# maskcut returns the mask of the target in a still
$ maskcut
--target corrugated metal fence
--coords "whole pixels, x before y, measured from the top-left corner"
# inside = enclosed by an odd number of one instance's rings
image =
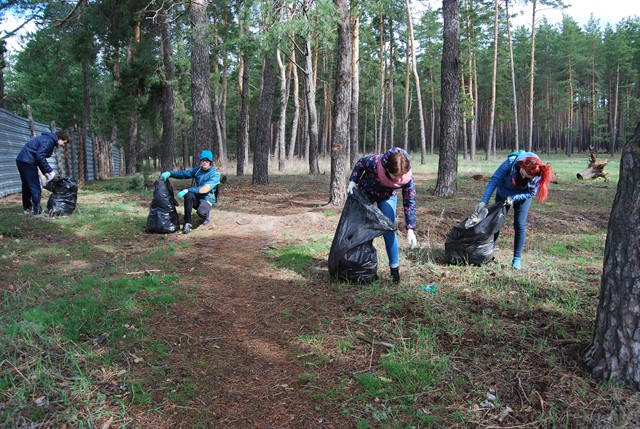
[[[5,109],[0,109],[0,198],[9,194],[21,192],[21,180],[16,166],[15,159],[19,152],[31,137],[31,129],[29,120],[15,115]],[[79,141],[78,133],[70,132],[72,142],[69,146],[69,160],[72,177],[78,178],[78,155],[77,145]],[[95,179],[94,150],[93,140],[89,138],[85,144],[86,164],[86,178],[91,181]],[[118,148],[112,145],[111,150],[112,170],[114,176],[119,176],[121,169],[121,153]],[[68,175],[63,166],[59,166],[56,154],[57,149],[48,161],[54,171],[58,174]],[[34,128],[37,135],[50,131],[48,125],[34,123]],[[64,159],[61,155],[59,159]]]

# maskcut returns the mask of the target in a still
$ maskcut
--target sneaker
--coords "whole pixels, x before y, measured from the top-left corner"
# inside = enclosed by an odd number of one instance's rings
[[[518,270],[522,268],[521,258],[519,257],[514,257],[512,261],[512,266],[513,268]]]
[[[392,283],[397,284],[401,281],[400,280],[399,267],[393,267],[389,269],[391,274]]]
[[[187,234],[191,232],[192,228],[192,225],[189,223],[185,223],[184,227],[183,228],[183,234]]]

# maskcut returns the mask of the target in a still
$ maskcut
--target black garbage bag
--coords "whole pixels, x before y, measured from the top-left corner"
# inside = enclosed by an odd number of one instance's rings
[[[474,213],[458,224],[451,229],[446,236],[445,245],[445,253],[448,263],[455,264],[460,264],[481,265],[492,261],[494,257],[494,234],[498,232],[503,226],[506,220],[507,209],[503,201],[487,207],[481,214]]]
[[[72,214],[76,207],[77,202],[78,184],[69,176],[56,176],[44,185],[45,189],[51,192],[47,204],[47,211],[50,216],[55,216],[68,215]]]
[[[377,269],[378,263],[376,250],[373,244],[373,239],[387,232],[395,229],[393,223],[379,209],[375,203],[370,202],[368,198],[356,189],[348,197],[342,212],[332,243],[329,255],[328,263],[330,275],[336,278],[356,283],[369,283],[377,279]]]
[[[154,193],[147,221],[146,230],[149,233],[172,233],[179,231],[179,219],[175,203],[174,192],[169,180],[165,181],[160,178],[154,182]]]

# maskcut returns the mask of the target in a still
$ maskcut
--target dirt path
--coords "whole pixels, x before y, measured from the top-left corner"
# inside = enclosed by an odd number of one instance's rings
[[[178,397],[181,393],[192,398],[188,404],[175,407],[165,404],[165,416],[142,415],[138,423],[146,427],[192,427],[197,422],[207,421],[208,427],[235,428],[340,428],[349,426],[347,417],[325,410],[316,410],[304,389],[305,357],[313,354],[313,349],[295,340],[302,336],[317,333],[323,320],[335,320],[341,305],[335,292],[311,278],[304,279],[295,273],[277,269],[270,265],[267,250],[306,240],[309,233],[332,232],[336,225],[320,212],[310,211],[281,216],[250,215],[215,210],[215,226],[202,227],[188,235],[176,234],[166,237],[168,241],[177,243],[189,241],[191,246],[177,254],[184,288],[197,285],[187,303],[179,305],[170,314],[162,315],[154,323],[156,336],[163,338],[170,351],[170,364],[161,377],[153,376],[157,397]],[[180,382],[186,379],[197,380],[194,386],[186,386]],[[320,275],[324,262],[318,261]]]

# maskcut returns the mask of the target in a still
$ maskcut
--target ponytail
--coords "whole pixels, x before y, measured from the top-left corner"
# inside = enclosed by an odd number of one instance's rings
[[[537,201],[542,204],[547,198],[548,192],[548,188],[553,176],[553,171],[551,165],[548,164],[539,166],[540,170],[540,178],[539,187],[537,195]]]

